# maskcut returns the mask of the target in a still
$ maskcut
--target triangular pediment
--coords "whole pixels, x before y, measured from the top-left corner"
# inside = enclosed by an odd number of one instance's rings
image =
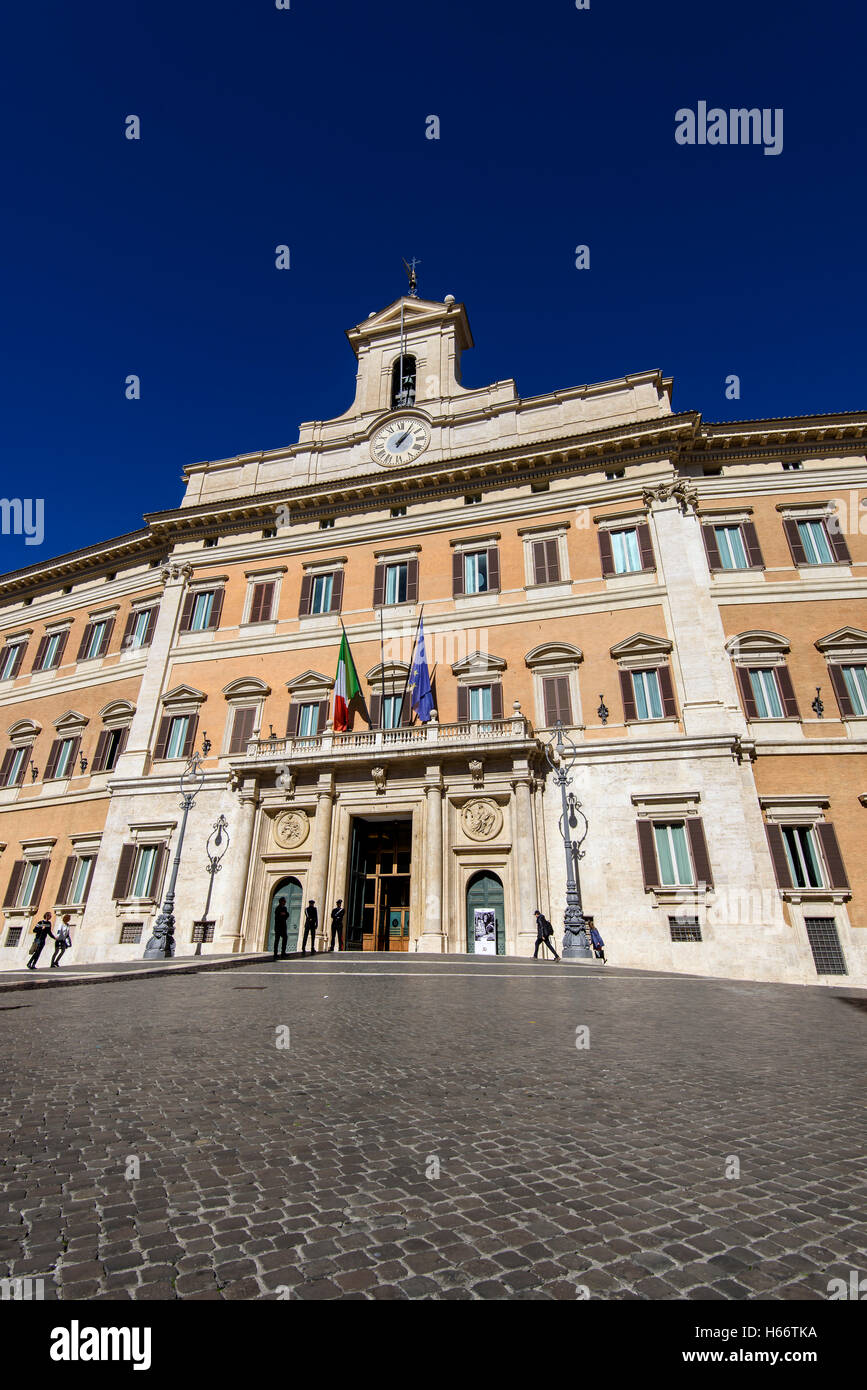
[[[454,675],[461,676],[469,676],[498,674],[505,670],[507,664],[505,660],[491,654],[477,651],[454,663],[451,668]]]
[[[292,696],[306,693],[315,694],[332,689],[334,682],[333,678],[309,669],[285,684]]]
[[[346,332],[357,356],[360,344],[372,339],[390,335],[400,331],[402,316],[404,332],[408,335],[415,333],[420,329],[432,329],[445,322],[451,322],[457,335],[458,346],[462,349],[472,347],[473,341],[465,308],[454,300],[439,302],[405,296],[398,299]]]
[[[74,710],[70,710],[54,721],[54,727],[58,734],[68,733],[72,734],[79,733],[85,728],[89,718]]]
[[[166,705],[187,702],[201,703],[208,698],[205,693],[186,684],[180,684],[162,696],[162,703]]]
[[[632,657],[660,657],[671,653],[673,643],[669,640],[642,632],[638,632],[611,647],[610,652],[611,657],[616,660],[621,660]]]
[[[847,625],[816,641],[815,646],[820,652],[844,656],[848,654],[860,656],[867,648],[867,631]]]

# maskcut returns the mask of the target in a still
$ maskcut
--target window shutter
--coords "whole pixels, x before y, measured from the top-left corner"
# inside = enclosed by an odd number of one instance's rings
[[[7,787],[9,776],[14,759],[16,750],[10,747],[4,753],[2,761],[0,764],[0,787]]]
[[[458,722],[468,722],[469,718],[469,689],[465,686],[459,685],[457,691],[457,716]]]
[[[67,857],[62,874],[58,892],[56,902],[60,904],[64,904],[68,902],[74,872],[78,861],[76,855]]]
[[[546,726],[551,727],[559,720],[568,728],[572,723],[571,697],[569,677],[548,677],[543,680],[543,688]]]
[[[93,757],[92,768],[93,773],[101,772],[104,767],[104,763],[110,739],[110,731],[104,730],[100,732],[97,740],[96,749]]]
[[[32,760],[33,745],[31,744],[26,746],[25,756],[21,763],[18,773],[12,785],[19,786],[23,783],[29,760]]]
[[[70,629],[66,628],[61,634],[53,669],[57,669],[62,665]]]
[[[709,566],[711,572],[722,569],[721,559],[714,529],[712,525],[702,525],[701,529]]]
[[[125,751],[130,731],[130,726],[126,726],[120,730],[120,737],[117,745],[113,767],[121,755]]]
[[[667,664],[657,668],[657,672],[663,708],[663,714],[665,718],[677,717],[677,707],[674,693],[673,682],[670,668]]]
[[[555,726],[558,717],[557,706],[557,678],[543,678],[543,684],[544,720],[547,728]]]
[[[208,630],[215,630],[219,628],[224,599],[225,590],[221,587],[214,591],[214,593],[208,625]]]
[[[463,596],[465,591],[464,584],[464,555],[460,551],[456,551],[453,556],[453,596]]]
[[[639,547],[642,570],[654,570],[656,566],[649,522],[640,522],[636,528],[637,538]]]
[[[783,523],[791,554],[795,565],[800,566],[806,565],[806,555],[796,521],[787,517]]]
[[[54,775],[56,769],[63,740],[59,739],[55,739],[51,745],[43,776],[44,781],[50,780]]]
[[[652,823],[647,820],[637,820],[637,829],[639,844],[639,850],[645,889],[646,891],[659,887],[658,880],[659,876],[655,848]]]
[[[341,570],[334,572],[333,579],[330,612],[340,612],[342,607],[342,602],[344,586],[344,572]]]
[[[847,564],[851,563],[851,556],[846,539],[839,527],[839,518],[835,517],[833,526],[826,522],[826,528],[835,562]]]
[[[631,673],[625,670],[619,670],[619,676],[625,721],[628,723],[637,719],[637,710]]]
[[[287,724],[287,732],[286,736],[292,738],[297,737],[300,714],[300,703],[291,702],[289,710]]]
[[[488,560],[488,591],[496,591],[500,589],[500,564],[498,547],[489,547],[487,552]]]
[[[182,607],[181,616],[179,628],[180,632],[186,632],[190,630],[192,621],[193,611],[196,594],[191,589],[186,595]]]
[[[159,609],[158,605],[153,607],[149,610],[147,627],[142,645],[146,647],[150,645],[152,641],[156,624]]]
[[[152,878],[151,889],[149,896],[156,901],[160,900],[167,864],[169,852],[168,844],[164,843],[159,845]]]
[[[252,623],[271,621],[275,586],[272,582],[254,583],[252,593],[249,620]]]
[[[547,576],[547,559],[544,541],[535,541],[532,546],[534,578],[534,583],[539,584],[546,582]]]
[[[790,673],[786,665],[782,665],[775,668],[776,676],[785,714],[789,718],[801,719]]]
[[[87,649],[93,630],[94,624],[88,621],[85,626],[77,654],[77,660],[82,660],[85,656]]]
[[[3,907],[7,908],[15,906],[22,879],[25,869],[25,860],[19,860],[14,862],[12,870],[3,903]]]
[[[603,577],[608,577],[614,574],[615,570],[613,558],[613,550],[610,532],[606,530],[600,530],[598,535],[602,572]]]
[[[377,563],[375,567],[374,576],[373,607],[379,607],[384,605],[385,601],[386,565]]]
[[[552,583],[560,580],[560,573],[559,546],[556,539],[550,539],[545,542],[548,578],[548,582]]]
[[[503,690],[501,682],[495,682],[491,684],[491,701],[492,719],[497,720],[503,719]]]
[[[313,579],[310,574],[305,574],[302,579],[299,606],[299,616],[304,616],[309,615],[311,607]]]
[[[793,886],[782,833],[781,825],[767,823],[765,829],[769,848],[777,882],[779,889],[789,889]]]
[[[253,727],[256,711],[256,707],[243,707],[235,709],[233,717],[232,731],[229,749],[230,754],[236,754],[244,751],[252,735]]]
[[[22,665],[25,652],[27,645],[26,641],[17,644],[12,666],[9,675],[6,679],[11,679],[17,676]]]
[[[262,604],[263,594],[263,585],[257,583],[253,585],[252,589],[249,616],[249,622],[253,623],[257,623],[261,621]]]
[[[129,647],[135,626],[138,614],[135,610],[131,610],[127,617],[122,637],[121,648],[123,651]]]
[[[194,714],[190,716],[182,752],[183,758],[189,758],[192,754],[194,748],[199,718],[198,714]]]
[[[848,890],[850,885],[845,869],[836,833],[833,824],[825,822],[819,822],[815,827],[820,841],[830,880],[830,888]]]
[[[49,639],[47,634],[41,637],[37,647],[37,651],[31,671],[40,671],[41,669]]]
[[[326,727],[329,715],[329,700],[327,698],[319,702],[317,729],[317,733],[322,733]]]
[[[763,568],[764,564],[762,552],[759,543],[755,524],[750,521],[742,523],[741,529],[749,567]]]
[[[31,906],[38,911],[46,877],[49,869],[50,860],[47,858],[39,861],[39,865],[31,901]]]
[[[708,889],[713,889],[713,881],[706,839],[702,821],[700,817],[688,817],[685,822],[697,884],[704,883]]]
[[[124,844],[121,850],[116,877],[112,894],[113,900],[124,899],[128,896],[136,849],[134,844]]]
[[[407,602],[416,603],[418,599],[419,583],[419,562],[417,558],[411,558],[407,563]]]
[[[81,736],[76,736],[73,740],[68,763],[67,776],[71,777],[76,775],[75,766],[78,759],[81,745]]]
[[[92,856],[90,860],[86,879],[81,900],[81,906],[87,902],[94,873],[96,861],[96,856]]]
[[[110,645],[116,620],[111,616],[106,622],[98,655],[102,656],[108,652]]]
[[[167,715],[161,719],[159,727],[153,755],[155,760],[160,760],[165,759],[166,755],[172,719],[172,717]]]
[[[756,720],[758,716],[758,710],[752,688],[748,668],[738,666],[736,672],[745,713],[748,720]]]
[[[368,710],[370,717],[370,728],[377,729],[381,727],[382,704],[382,697],[380,693],[371,694],[368,704]]]
[[[849,692],[846,684],[842,666],[838,664],[831,663],[828,667],[829,673],[842,718],[849,718],[854,716],[854,710]],[[2,770],[0,770],[0,784],[3,784]]]
[[[402,704],[400,709],[399,722],[399,726],[407,726],[411,725],[413,718],[413,713],[411,695],[407,688],[405,698],[402,699]],[[432,691],[435,701],[436,699],[435,690],[432,686]]]

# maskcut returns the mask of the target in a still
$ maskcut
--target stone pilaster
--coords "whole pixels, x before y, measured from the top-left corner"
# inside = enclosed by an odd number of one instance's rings
[[[192,570],[188,564],[182,565],[172,562],[162,572],[164,590],[154,631],[136,701],[136,711],[132,721],[126,747],[115,768],[117,777],[130,778],[142,776],[146,774],[152,741],[160,710],[160,697],[164,693],[170,654],[175,638],[180,608]]]
[[[307,902],[312,899],[318,908],[319,926],[317,950],[321,950],[329,944],[326,939],[328,932],[327,889],[334,796],[333,776],[325,773],[320,779],[317,795],[317,807],[314,828],[314,840],[309,872],[306,898],[303,903],[301,919],[302,925]]]
[[[512,781],[515,815],[515,839],[512,852],[517,855],[518,908],[519,916],[516,926],[515,949],[519,955],[531,955],[536,934],[535,927],[534,910],[538,905],[538,892],[535,841],[530,782],[528,777],[518,777]]]
[[[220,898],[225,905],[219,934],[215,938],[214,949],[217,953],[238,952],[242,949],[242,923],[247,886],[252,880],[250,861],[257,807],[257,787],[255,778],[246,778],[241,788],[235,814],[228,817],[231,840],[226,862],[218,879],[222,878]],[[252,949],[258,948],[259,942],[254,939],[246,944]]]
[[[426,799],[425,820],[425,900],[423,932],[418,942],[418,950],[425,952],[444,953],[447,949],[447,943],[443,934],[443,919],[442,908],[444,871],[443,856],[443,790],[439,766],[427,769],[427,780],[424,787]]]

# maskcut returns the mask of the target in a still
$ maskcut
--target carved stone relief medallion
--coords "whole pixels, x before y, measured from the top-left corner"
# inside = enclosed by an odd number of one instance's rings
[[[278,845],[285,849],[295,849],[305,841],[309,833],[309,821],[307,816],[303,811],[293,810],[280,814],[274,821],[274,838]]]
[[[500,831],[503,824],[503,815],[499,806],[493,801],[486,799],[475,799],[465,805],[461,813],[462,828],[469,838],[479,841],[493,839]]]

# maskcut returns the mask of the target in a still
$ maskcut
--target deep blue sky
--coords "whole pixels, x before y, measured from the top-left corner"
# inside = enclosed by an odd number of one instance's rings
[[[477,345],[464,359],[465,385],[514,377],[523,396],[658,366],[675,378],[674,409],[700,409],[709,420],[867,408],[865,373],[865,18],[852,0],[731,0],[724,5],[597,0],[580,13],[572,0],[436,0],[292,0],[288,13],[267,0],[90,0],[85,4],[35,1],[7,6],[1,22],[3,354],[0,396],[4,495],[46,499],[46,541],[41,549],[0,536],[0,571],[136,528],[143,512],[178,504],[183,464],[296,442],[299,421],[341,414],[352,398],[355,365],[343,331],[404,292],[401,256],[419,256],[421,296],[465,301]],[[775,158],[756,148],[684,148],[674,143],[674,110],[704,100],[715,106],[784,107],[784,151]],[[132,372],[142,379],[142,400],[124,400],[124,379]],[[591,245],[591,271],[574,269],[574,246]],[[273,268],[278,243],[291,245],[292,270]],[[141,116],[142,141],[124,139],[124,119]],[[727,374],[741,376],[741,401],[725,401]],[[425,140],[425,117],[441,118],[441,141]]]

